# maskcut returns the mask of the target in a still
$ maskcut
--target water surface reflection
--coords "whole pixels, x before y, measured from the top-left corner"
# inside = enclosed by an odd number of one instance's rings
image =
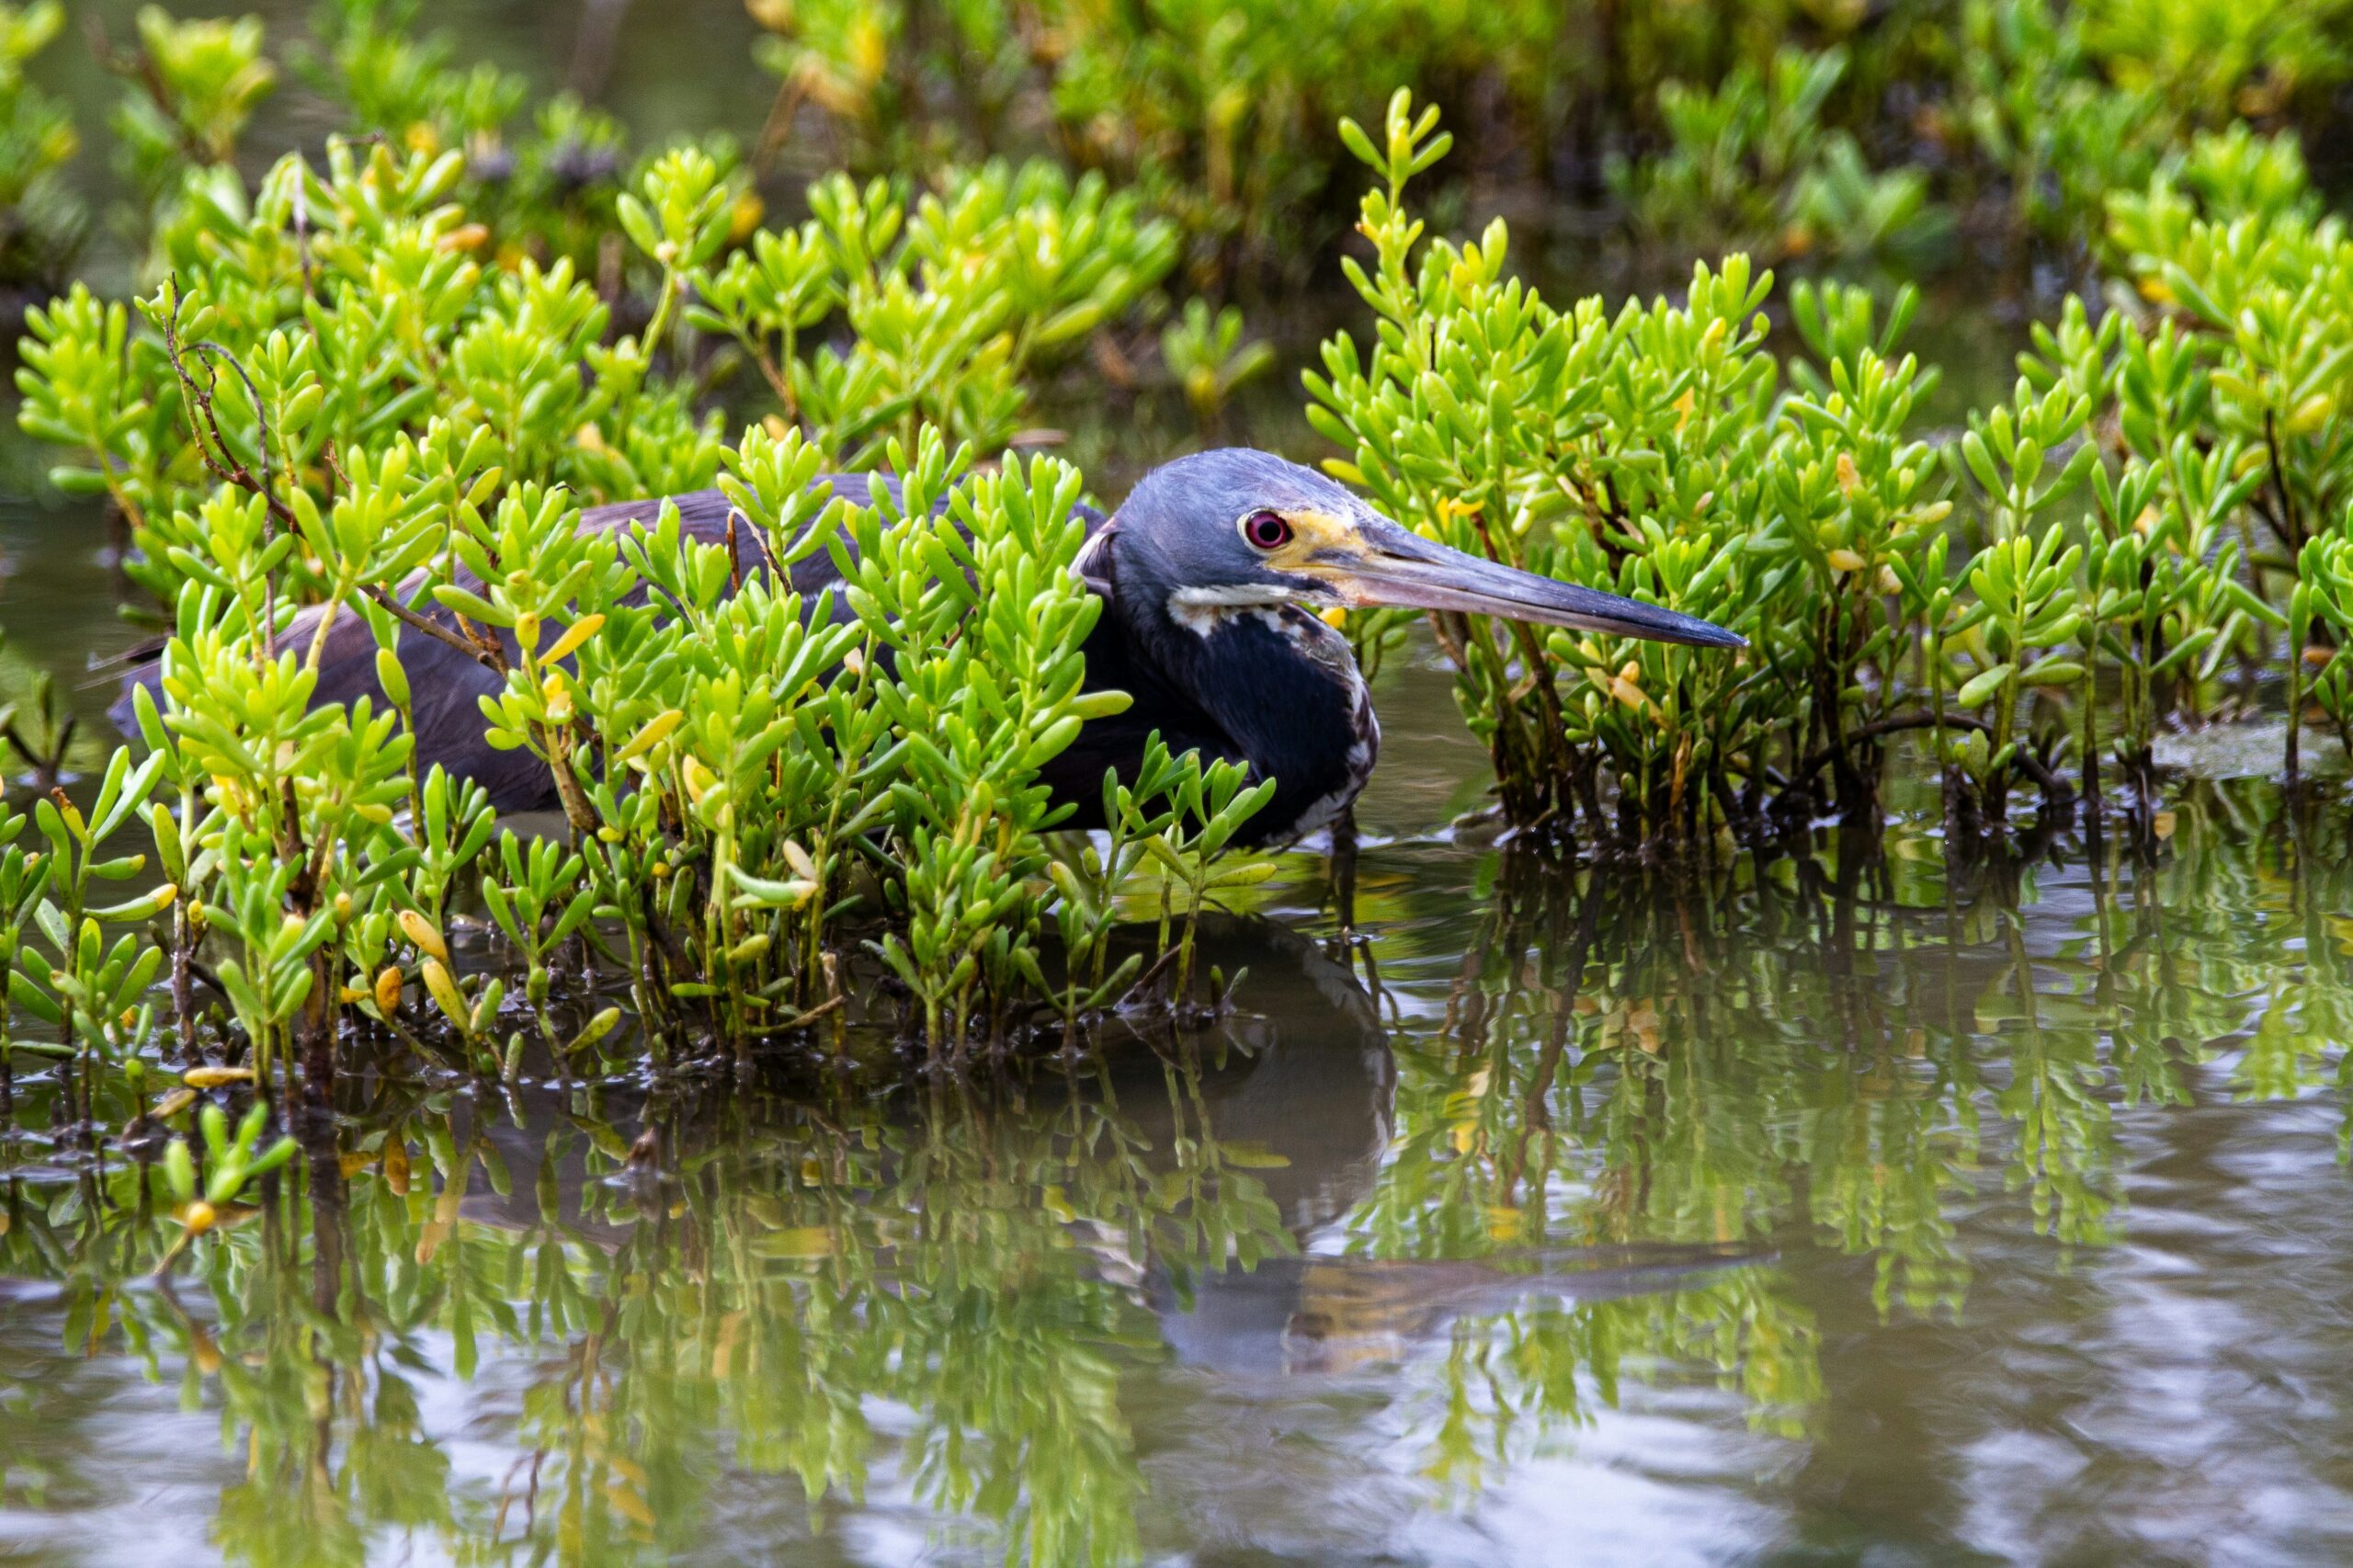
[[[346,1085],[339,1133],[287,1190],[159,1286],[144,1278],[168,1242],[133,1169],[49,1144],[46,1083],[20,1084],[0,1210],[0,1538],[30,1560],[143,1561],[161,1548],[248,1560],[979,1562],[2187,1561],[2339,1559],[2353,1542],[2347,1233],[2339,1100],[2353,903],[2337,815],[2290,817],[2256,784],[2195,787],[2161,838],[1949,876],[1926,831],[1899,822],[1876,857],[1829,841],[1810,859],[1666,893],[1427,840],[1372,846],[1360,862],[1358,946],[1335,943],[1313,862],[1262,917],[1219,926],[1205,962],[1251,971],[1235,1014],[1193,1035],[1130,1041],[1083,1069],[1050,1063],[970,1094],[890,1070],[777,1060],[761,1083],[489,1087],[385,1067]]]

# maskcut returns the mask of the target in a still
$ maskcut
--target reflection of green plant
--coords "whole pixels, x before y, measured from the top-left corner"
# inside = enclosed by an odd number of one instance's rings
[[[15,1274],[78,1257],[70,1287],[92,1312],[75,1344],[119,1346],[217,1403],[251,1461],[221,1500],[217,1536],[232,1555],[258,1562],[316,1562],[323,1541],[359,1550],[379,1530],[407,1528],[462,1556],[494,1540],[600,1558],[670,1554],[702,1538],[722,1468],[798,1481],[813,1509],[857,1500],[892,1475],[942,1518],[988,1528],[1015,1561],[1122,1562],[1139,1556],[1136,1503],[1144,1486],[1120,1385],[1153,1326],[1118,1270],[1245,1266],[1293,1249],[1248,1150],[1220,1143],[1190,1071],[1173,1069],[1165,1094],[1145,1089],[1117,1111],[1094,1094],[1035,1114],[997,1114],[949,1099],[928,1122],[795,1111],[768,1131],[702,1143],[681,1123],[676,1210],[658,1220],[608,1178],[629,1167],[630,1140],[595,1115],[553,1119],[539,1148],[536,1196],[480,1127],[404,1100],[347,1151],[348,1189],[309,1187],[335,1160],[304,1159],[282,1236],[229,1224],[231,1204],[295,1153],[291,1142],[268,1142],[258,1106],[236,1127],[208,1105],[199,1138],[172,1141],[153,1170],[156,1195],[179,1205],[172,1226],[135,1201],[140,1166],[111,1176],[115,1200],[54,1218],[35,1205],[0,1240],[0,1263]],[[537,1463],[495,1490],[449,1486],[448,1449],[415,1416],[427,1355],[464,1380],[502,1348],[544,1358],[504,1439]],[[177,1289],[203,1292],[206,1309],[186,1314],[171,1294],[118,1284],[204,1233]],[[494,1199],[517,1217],[506,1228],[460,1218],[460,1202]],[[886,1403],[921,1413],[906,1430],[871,1418]],[[293,1535],[270,1521],[298,1502],[306,1523]],[[324,1297],[313,1268],[333,1259]]]
[[[2268,802],[2247,822],[2177,832],[2178,860],[2119,890],[2095,870],[2092,909],[2057,952],[2026,949],[2019,909],[1995,898],[1952,910],[1959,927],[1922,931],[1904,913],[1954,899],[1958,888],[1896,885],[1896,904],[1875,909],[1831,889],[1749,889],[1672,906],[1609,881],[1566,892],[1540,874],[1500,881],[1447,998],[1443,1035],[1401,1040],[1396,1139],[1374,1191],[1350,1221],[1356,1244],[1382,1256],[1491,1257],[1578,1243],[1765,1243],[1801,1205],[1824,1243],[1870,1259],[1880,1312],[1966,1313],[1971,1267],[1955,1221],[1983,1199],[1994,1159],[2036,1225],[2070,1246],[2108,1240],[2120,1192],[2109,1099],[2178,1098],[2183,1064],[2239,1052],[2256,994],[2263,1046],[2242,1072],[2250,1094],[2302,1093],[2345,1048],[2345,999],[2332,962],[2304,963],[2319,929],[2297,919],[2230,936],[2236,911],[2269,906],[2288,892],[2237,836],[2275,808]],[[1666,1342],[1742,1381],[1770,1421],[1799,1421],[1818,1383],[1806,1327],[1767,1273],[1681,1291],[1670,1300],[1513,1320],[1509,1359],[1490,1356],[1476,1324],[1456,1338],[1466,1377],[1495,1402],[1499,1423],[1528,1408],[1576,1408],[1575,1389],[1529,1386],[1552,1356],[1571,1365],[1615,1323],[1712,1313],[1720,1337]],[[1465,1403],[1438,1429],[1441,1450],[1457,1465],[1485,1446]],[[2344,878],[2332,869],[2295,908],[2333,908]],[[1824,930],[1870,966],[1850,971],[1803,934]],[[1962,980],[1951,960],[1953,941],[1999,960]],[[2300,1049],[2288,1040],[2299,1008],[2320,1033]]]
[[[1377,1256],[1493,1258],[1503,1267],[1553,1248],[1594,1244],[1747,1244],[1770,1233],[1806,1146],[1787,1126],[1809,1108],[1806,1004],[1780,1012],[1789,981],[1767,948],[1749,950],[1737,968],[1687,971],[1628,909],[1596,883],[1581,921],[1546,889],[1499,886],[1448,1001],[1449,1032],[1402,1049],[1392,1154],[1350,1223],[1352,1244]],[[1614,1401],[1613,1369],[1636,1356],[1699,1366],[1743,1389],[1754,1420],[1797,1432],[1821,1391],[1812,1317],[1765,1271],[1743,1269],[1655,1296],[1578,1303],[1457,1324],[1446,1369],[1447,1407],[1430,1438],[1433,1465],[1461,1485],[1477,1483],[1479,1460],[1528,1417],[1576,1418],[1593,1397]],[[1825,1137],[1813,1179],[1825,1223],[1840,1170],[1870,1151],[1848,1137]],[[1737,1049],[1711,1049],[1711,1029],[1696,1023],[1722,1003],[1750,1021]],[[1824,1110],[1822,1133],[1838,1127],[1836,1110]],[[1877,1232],[1858,1237],[1861,1250],[1883,1243]]]
[[[241,1459],[215,1527],[233,1554],[289,1562],[404,1529],[454,1557],[488,1546],[623,1558],[686,1551],[727,1508],[720,1477],[774,1478],[790,1519],[907,1495],[946,1528],[983,1530],[1027,1561],[1123,1560],[1149,1548],[1153,1375],[1165,1346],[1133,1283],[1140,1268],[1178,1278],[1293,1250],[1266,1175],[1278,1156],[1222,1134],[1218,1089],[1179,1058],[1166,1083],[1090,1069],[1016,1106],[942,1092],[911,1122],[858,1092],[808,1105],[737,1084],[654,1103],[658,1172],[639,1157],[641,1125],[606,1119],[595,1090],[514,1101],[522,1126],[448,1111],[431,1085],[392,1075],[281,1183],[269,1224],[217,1225],[171,1292],[123,1287],[178,1240],[154,1166],[110,1161],[88,1191],[27,1185],[10,1199],[0,1270],[59,1281],[68,1358],[119,1356],[218,1411]],[[1615,879],[1577,885],[1518,857],[1496,862],[1483,913],[1404,889],[1392,977],[1443,958],[1458,978],[1408,1001],[1384,1163],[1337,1236],[1371,1279],[1388,1260],[1470,1260],[1504,1293],[1530,1257],[1596,1244],[1781,1245],[1812,1290],[1850,1280],[1883,1316],[1975,1315],[1966,1220],[1988,1206],[2075,1248],[2124,1233],[2113,1104],[2186,1102],[2195,1073],[2223,1073],[2246,1096],[2302,1096],[2337,1071],[2353,1034],[2344,824],[2315,816],[2311,862],[2291,872],[2275,851],[2280,795],[2265,785],[2186,788],[2165,859],[2143,865],[2122,845],[2067,879],[2062,907],[1973,894],[1930,858],[1895,858],[1868,897],[1832,886],[1822,863],[1793,878],[1706,881],[1680,907]],[[1805,1436],[1824,1396],[1814,1298],[1764,1264],[1708,1273],[1668,1293],[1611,1301],[1478,1299],[1394,1374],[1379,1430],[1405,1426],[1421,1476],[1460,1494],[1649,1381],[1721,1380],[1763,1429]],[[518,1466],[480,1486],[449,1484],[449,1441],[417,1415],[428,1381],[497,1414],[461,1429]],[[1805,1262],[1797,1233],[1856,1259],[1853,1269]],[[22,1113],[40,1120],[62,1087],[37,1080]],[[1389,1347],[1381,1315],[1351,1326]]]
[[[298,1148],[291,1136],[280,1136],[265,1151],[258,1145],[270,1118],[267,1105],[256,1100],[232,1133],[225,1112],[216,1103],[204,1103],[199,1119],[205,1150],[205,1165],[199,1192],[198,1173],[188,1140],[176,1138],[166,1144],[160,1172],[166,1194],[176,1206],[174,1215],[190,1242],[210,1233],[221,1221],[221,1211],[254,1183],[289,1162]]]

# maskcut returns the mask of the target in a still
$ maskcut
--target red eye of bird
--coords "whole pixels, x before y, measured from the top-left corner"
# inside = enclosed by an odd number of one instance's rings
[[[1245,537],[1253,547],[1263,551],[1272,551],[1289,541],[1291,536],[1291,527],[1286,518],[1272,511],[1261,510],[1249,514],[1244,520],[1242,529]]]

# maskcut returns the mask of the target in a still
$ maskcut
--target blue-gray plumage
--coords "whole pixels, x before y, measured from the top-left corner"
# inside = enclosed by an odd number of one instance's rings
[[[1289,842],[1328,824],[1362,790],[1377,756],[1380,729],[1347,640],[1313,611],[1382,605],[1504,617],[1660,641],[1735,649],[1741,637],[1692,617],[1510,569],[1426,540],[1382,517],[1331,479],[1264,452],[1232,448],[1183,457],[1151,472],[1110,518],[1083,511],[1089,531],[1077,569],[1106,607],[1086,645],[1087,688],[1125,690],[1133,699],[1124,713],[1087,722],[1076,742],[1048,767],[1046,781],[1074,811],[1066,826],[1099,827],[1102,778],[1108,768],[1131,776],[1154,731],[1172,747],[1236,760],[1277,788],[1248,830],[1254,844]],[[401,646],[415,699],[420,759],[481,781],[501,811],[548,804],[553,790],[543,767],[525,752],[500,752],[485,743],[478,698],[497,689],[498,676],[436,639],[409,636]],[[381,700],[372,641],[358,617],[345,615],[330,631],[314,701]],[[728,539],[728,502],[715,491],[675,497],[685,535],[713,544]],[[662,503],[648,500],[588,509],[582,527],[606,529],[653,522]],[[828,553],[821,551],[790,569],[793,588],[812,597],[837,577]],[[747,573],[771,565],[753,528],[735,533]],[[865,502],[875,479],[848,474],[824,481],[853,501]],[[153,687],[160,678],[152,665],[128,678]],[[289,636],[306,645],[312,628],[300,619]],[[130,728],[129,690],[115,718]]]

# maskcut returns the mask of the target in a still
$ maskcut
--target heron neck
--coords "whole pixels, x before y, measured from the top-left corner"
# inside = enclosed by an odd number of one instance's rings
[[[1368,696],[1345,638],[1309,614],[1287,606],[1238,607],[1218,611],[1173,612],[1166,595],[1133,580],[1114,578],[1108,611],[1120,617],[1138,666],[1194,708],[1227,743],[1228,755],[1249,763],[1255,778],[1275,778],[1276,793],[1253,826],[1253,837],[1280,841],[1319,829],[1355,798],[1370,771],[1380,739]],[[1116,539],[1109,566],[1117,573]]]

